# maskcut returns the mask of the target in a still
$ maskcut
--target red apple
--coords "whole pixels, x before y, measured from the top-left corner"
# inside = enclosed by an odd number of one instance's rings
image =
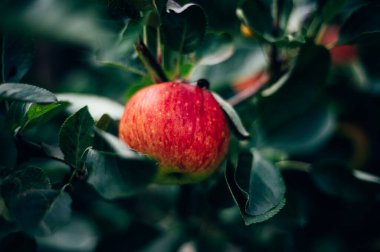
[[[222,162],[228,150],[229,138],[229,129],[224,113],[212,95],[208,90],[189,84],[177,82],[168,82],[149,86],[138,91],[127,103],[119,125],[119,137],[134,150],[147,155],[158,161],[159,171],[155,182],[163,184],[181,184],[197,182],[209,176]]]
[[[351,63],[357,59],[358,58],[358,54],[357,49],[355,46],[351,45],[340,45],[336,46],[335,44],[337,43],[339,35],[339,27],[335,25],[330,25],[326,27],[321,36],[320,43],[323,45],[327,46],[329,49],[331,46],[330,53],[333,65],[343,65]]]

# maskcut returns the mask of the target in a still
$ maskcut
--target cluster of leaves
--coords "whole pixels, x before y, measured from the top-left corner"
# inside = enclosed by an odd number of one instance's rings
[[[318,40],[327,24],[336,22],[341,28],[337,45],[373,45],[377,41],[380,27],[376,17],[380,5],[369,1],[334,0],[288,0],[196,1],[131,1],[108,0],[67,2],[35,0],[28,4],[8,1],[0,4],[2,40],[2,83],[0,87],[0,141],[2,148],[0,156],[0,225],[1,248],[8,246],[13,235],[25,241],[35,238],[10,232],[25,231],[34,236],[47,235],[52,238],[38,238],[38,245],[64,250],[101,251],[119,250],[124,246],[130,250],[161,251],[174,251],[188,246],[207,251],[220,251],[238,248],[243,250],[275,248],[284,244],[290,250],[297,248],[309,249],[311,245],[298,241],[296,245],[287,243],[288,234],[310,225],[319,227],[314,208],[318,208],[319,200],[337,199],[341,208],[370,202],[360,213],[365,212],[378,201],[380,178],[359,170],[376,163],[370,154],[358,151],[367,147],[368,139],[352,123],[344,124],[344,119],[359,115],[349,99],[341,97],[341,90],[354,97],[364,91],[359,101],[365,100],[376,91],[372,81],[362,81],[366,75],[358,62],[341,66],[332,66],[329,50]],[[158,169],[153,161],[127,148],[117,137],[117,122],[124,107],[114,100],[124,100],[141,88],[154,83],[177,79],[193,82],[200,78],[210,79],[214,96],[228,116],[234,134],[226,161],[215,175],[200,184],[180,186],[160,186],[151,184]],[[92,94],[79,94],[74,86],[75,81],[84,85],[80,77],[62,88],[48,85],[56,94],[37,86],[19,83],[39,79],[33,73],[39,40],[48,40],[86,50],[91,56],[84,67],[70,61],[70,65],[87,72],[87,81],[101,84],[85,86]],[[259,69],[269,76],[267,83],[253,84],[242,92],[234,89],[239,80],[252,77]],[[82,231],[78,239],[98,238],[81,249],[74,241],[78,230]],[[347,148],[342,147],[342,137],[352,141],[354,153],[347,157]],[[73,242],[65,244],[56,240],[68,234]],[[361,126],[368,128],[380,126],[376,120]],[[56,81],[69,73],[59,70]],[[336,248],[346,249],[346,245],[332,243]],[[271,243],[279,237],[281,243]]]

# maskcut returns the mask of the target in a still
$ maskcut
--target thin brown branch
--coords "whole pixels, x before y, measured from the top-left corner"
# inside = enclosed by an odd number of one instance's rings
[[[141,60],[151,76],[156,82],[165,82],[169,81],[169,80],[164,72],[162,68],[155,58],[149,50],[141,39],[136,43],[135,47],[138,54]]]

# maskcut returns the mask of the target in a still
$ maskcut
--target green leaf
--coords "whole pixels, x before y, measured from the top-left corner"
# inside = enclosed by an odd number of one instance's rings
[[[279,47],[295,48],[302,47],[305,43],[306,45],[306,38],[301,34],[288,34],[284,36],[277,38],[272,38],[268,37],[264,39],[269,43],[270,43]]]
[[[148,74],[144,68],[144,66],[136,53],[136,49],[135,47],[144,25],[149,18],[145,17],[138,20],[128,19],[124,21],[124,26],[121,30],[118,35],[118,39],[111,43],[97,50],[95,61],[94,63],[101,66],[108,67],[112,67],[124,71],[124,74],[127,73],[132,77],[146,77]]]
[[[0,240],[0,250],[3,251],[11,251],[26,252],[37,251],[37,243],[35,238],[31,235],[21,231],[11,231],[13,232],[9,233]]]
[[[58,101],[55,95],[49,91],[45,89],[35,86],[27,84],[15,83],[5,83],[0,85],[0,100],[9,100],[26,102],[41,103],[52,103]]]
[[[133,17],[138,16],[139,11],[145,11],[150,9],[153,8],[152,1],[150,0],[130,0],[126,1],[122,0],[97,0],[96,2],[103,4],[103,8],[108,10],[108,12],[113,19],[118,20],[129,17]]]
[[[380,19],[378,18],[378,14],[380,11],[380,4],[374,3],[365,6],[355,11],[345,22],[340,31],[338,44],[365,43],[375,43],[380,41]]]
[[[31,190],[20,194],[13,200],[10,206],[10,210],[13,217],[21,228],[27,231],[32,232],[38,235],[46,235],[50,234],[70,220],[71,214],[71,198],[66,192],[53,190]]]
[[[47,158],[37,158],[35,157],[22,164],[22,167],[37,167],[42,170],[50,182],[50,184],[52,188],[56,188],[62,186],[62,185],[70,175],[71,170],[69,165],[61,161],[55,159]]]
[[[105,131],[95,128],[96,136],[97,136],[101,138],[106,145],[107,143],[109,149],[114,153],[115,153],[119,156],[125,158],[138,158],[138,157],[142,158],[143,156],[137,153],[131,149],[123,142],[118,138],[111,134]]]
[[[236,167],[228,160],[225,176],[229,188],[235,202],[239,208],[246,225],[264,221],[270,218],[280,211],[285,204],[285,200],[284,196],[285,192],[285,185],[279,170],[268,161],[262,158],[256,149],[249,152],[241,152],[239,156],[239,160]]]
[[[0,25],[0,29],[14,33],[36,37],[40,37],[71,43],[80,44],[86,46],[96,47],[100,44],[106,44],[112,36],[112,34],[101,21],[101,16],[90,5],[78,4],[68,1],[50,0],[52,1],[36,0],[32,2],[21,2],[9,1],[0,8],[0,15],[2,18]]]
[[[85,94],[69,93],[58,93],[57,98],[61,101],[65,101],[71,104],[67,107],[68,113],[74,113],[85,106],[87,106],[90,113],[93,118],[97,120],[104,114],[109,114],[112,118],[116,119],[120,119],[123,113],[124,109],[123,105],[115,101],[108,98],[96,95]]]
[[[236,134],[238,138],[245,140],[250,138],[250,134],[249,133],[245,128],[241,121],[240,117],[239,116],[232,106],[216,93],[212,92],[212,94],[227,116],[231,124],[232,128]]]
[[[248,48],[236,47],[236,49],[231,57],[225,61],[224,61],[219,64],[210,66],[206,65],[197,65],[192,74],[190,79],[195,80],[205,78],[212,84],[212,88],[216,90],[217,89],[230,87],[232,82],[233,83],[240,79],[244,79],[250,76],[254,73],[261,71],[267,66],[267,59],[261,48],[253,45]],[[230,71],[226,71],[226,69],[231,69]]]
[[[55,116],[60,113],[68,106],[68,102],[57,102],[50,104],[46,105],[34,104],[30,106],[28,110],[26,115],[27,117],[20,130],[21,132],[27,129],[36,125],[43,124],[45,123]]]
[[[323,17],[324,22],[328,21],[334,17],[340,10],[343,7],[347,0],[327,0],[324,4],[321,11],[322,19]]]
[[[17,157],[17,151],[16,144],[13,137],[11,133],[6,130],[6,125],[3,119],[0,116],[0,150],[1,148],[0,155],[0,179],[2,174],[1,171],[4,168],[11,169],[16,165]]]
[[[9,109],[6,115],[6,120],[8,125],[12,132],[13,131],[14,131],[19,127],[23,125],[27,119],[27,112],[32,104],[31,103],[19,102],[15,101],[10,104]]]
[[[269,133],[266,133],[263,140],[265,146],[285,151],[289,154],[305,154],[314,151],[328,140],[332,136],[336,129],[336,114],[331,107],[323,103],[317,103],[312,105],[305,111],[287,120],[281,127],[277,127]]]
[[[137,155],[134,157],[122,157],[112,153],[107,153],[91,149],[88,151],[85,164],[89,172],[87,182],[94,187],[94,188],[103,198],[111,200],[130,196],[133,194],[144,188],[153,181],[157,171],[157,167],[153,161],[144,159]]]
[[[173,1],[168,1],[166,8],[166,11],[160,12],[162,37],[165,46],[182,54],[186,54],[192,52],[200,46],[205,35],[207,24],[205,13],[199,5],[193,4],[187,4],[181,7]]]
[[[17,170],[12,173],[2,182],[1,187],[1,194],[5,201],[8,207],[17,195],[21,193],[25,192],[29,190],[46,189],[50,189],[51,187],[50,181],[43,170],[37,167],[28,167],[18,170]]]
[[[317,103],[327,100],[322,95],[322,91],[327,79],[329,73],[331,62],[329,53],[325,47],[306,44],[300,49],[299,54],[290,72],[287,73],[278,81],[268,88],[262,91],[262,97],[258,102],[259,122],[262,127],[264,135],[269,136],[275,131],[290,124]]]
[[[66,119],[61,128],[59,135],[59,145],[64,155],[66,161],[71,164],[77,168],[81,168],[80,167],[85,150],[93,144],[94,132],[94,127],[95,123],[88,110],[87,106],[81,109],[77,112]]]
[[[232,56],[234,49],[233,39],[231,35],[226,33],[219,33],[221,34],[213,33],[207,33],[202,43],[202,44],[196,52],[196,56],[199,63],[197,64],[206,65],[213,65],[218,64],[226,60]]]
[[[289,19],[292,13],[294,5],[293,0],[284,0],[282,1],[277,1],[277,3],[282,2],[282,6],[276,6],[275,10],[273,11],[276,12],[277,10],[277,8],[279,8],[283,11],[280,12],[279,22],[279,26],[282,31],[286,31],[288,24]]]
[[[267,37],[272,37],[273,25],[273,20],[270,9],[268,5],[265,1],[259,0],[243,0],[240,4],[237,10],[237,14],[240,19],[254,31],[255,35],[262,37],[266,36]]]
[[[2,82],[19,82],[29,70],[31,66],[34,52],[34,44],[32,40],[28,39],[22,39],[17,37],[13,37],[9,35],[5,35],[7,36],[3,36],[2,61]]]
[[[320,162],[312,166],[311,175],[313,180],[319,189],[328,194],[335,197],[341,198],[348,201],[357,202],[366,202],[374,200],[379,196],[377,196],[380,192],[380,186],[378,182],[361,179],[357,177],[357,173],[354,173],[348,166],[343,163],[339,162]]]

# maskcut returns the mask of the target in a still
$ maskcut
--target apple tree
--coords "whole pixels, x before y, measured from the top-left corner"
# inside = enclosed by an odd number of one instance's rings
[[[380,3],[369,0],[176,0],[47,0],[15,1],[5,0],[0,3],[0,146],[0,251],[248,251],[379,251],[380,169],[379,171],[380,127],[379,65]]]

